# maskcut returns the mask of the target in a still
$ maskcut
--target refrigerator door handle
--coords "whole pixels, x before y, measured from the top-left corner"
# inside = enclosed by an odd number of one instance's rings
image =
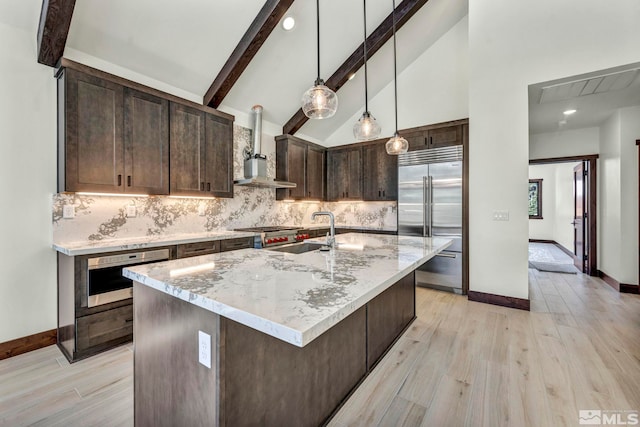
[[[430,237],[430,230],[427,229],[430,219],[428,216],[430,214],[430,210],[428,209],[429,203],[429,192],[428,177],[423,175],[423,237]]]
[[[429,213],[428,216],[429,220],[428,224],[429,232],[429,237],[433,237],[433,177],[430,175],[428,178],[429,197],[428,206]]]

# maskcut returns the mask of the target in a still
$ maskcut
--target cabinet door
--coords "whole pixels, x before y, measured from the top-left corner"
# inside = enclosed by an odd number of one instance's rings
[[[205,189],[204,159],[205,155],[205,113],[201,111],[176,103],[170,103],[170,172],[171,194],[191,195],[202,196]]]
[[[123,125],[123,86],[70,69],[66,69],[64,78],[65,128],[65,191],[85,191],[124,192],[123,180],[124,168]]]
[[[362,182],[362,149],[359,147],[348,150],[348,166],[346,198],[349,199],[363,199]]]
[[[205,114],[205,142],[206,161],[205,168],[205,191],[209,192],[218,197],[233,198],[233,123],[227,119],[210,114]]]
[[[125,158],[125,192],[148,194],[169,194],[169,104],[167,100],[131,89],[126,87],[124,102],[124,136]]]
[[[450,126],[428,130],[429,148],[435,148],[449,146],[462,145],[462,125],[457,125],[455,126]]]
[[[426,131],[416,131],[418,132],[405,133],[401,133],[401,136],[405,138],[408,142],[409,146],[409,151],[428,149],[428,135]]]
[[[288,198],[298,199],[302,199],[306,197],[306,153],[307,149],[306,145],[298,143],[294,141],[289,141],[287,148],[287,180],[297,184],[296,188],[287,189],[288,194]]]
[[[343,199],[346,197],[346,185],[348,177],[348,152],[344,150],[340,150],[338,151],[331,151],[327,152],[327,200],[332,201]]]
[[[370,201],[397,200],[397,156],[393,156],[386,153],[385,142],[372,145],[363,146],[363,198]]]
[[[307,151],[306,168],[306,190],[307,192],[306,197],[314,200],[323,200],[324,196],[325,168],[325,151],[311,147],[308,147]]]

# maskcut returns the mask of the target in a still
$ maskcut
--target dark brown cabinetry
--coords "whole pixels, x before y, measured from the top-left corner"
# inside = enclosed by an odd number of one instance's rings
[[[63,59],[61,68],[57,70],[58,84],[58,116],[59,174],[58,191],[80,191],[161,195],[168,194],[203,196],[233,197],[233,116],[211,109],[74,62]]]
[[[277,200],[291,199],[298,200],[322,200],[324,196],[325,166],[325,155],[326,149],[291,135],[276,136],[276,179],[296,183],[298,187],[289,189],[277,189],[276,194]]]
[[[244,237],[240,238],[237,238],[221,240],[189,243],[177,245],[177,259],[184,258],[230,251],[255,247],[254,246],[254,237]]]
[[[405,130],[400,132],[403,137],[409,142],[409,151],[437,148],[449,146],[462,145],[463,142],[462,137],[462,125],[468,123],[468,120],[460,120],[449,122],[419,127]]]
[[[386,140],[378,143],[363,146],[363,199],[366,201],[384,201],[397,200],[397,189],[398,185],[397,166],[397,156],[387,154],[385,146]]]
[[[177,195],[233,197],[233,179],[232,175],[233,153],[232,122],[223,118],[212,115],[198,109],[172,102],[170,106],[171,188],[169,193]]]
[[[155,96],[137,91],[107,80],[71,69],[66,69],[59,75],[58,86],[60,155],[59,160],[59,191],[92,191],[118,193],[123,192],[153,194],[168,194],[168,102]]]
[[[327,200],[331,201],[342,200],[363,200],[362,181],[362,146],[357,146],[327,151]]]

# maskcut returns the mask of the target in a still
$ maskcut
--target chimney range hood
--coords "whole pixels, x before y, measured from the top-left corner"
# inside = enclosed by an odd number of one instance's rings
[[[263,106],[256,105],[252,107],[253,119],[253,127],[251,149],[245,149],[244,156],[244,179],[235,180],[233,184],[238,185],[262,188],[293,188],[298,187],[296,183],[275,180],[267,177],[267,157],[261,153],[262,115]]]

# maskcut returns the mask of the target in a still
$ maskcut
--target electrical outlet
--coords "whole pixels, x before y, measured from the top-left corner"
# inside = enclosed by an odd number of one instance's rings
[[[205,216],[206,214],[206,205],[203,203],[201,203],[198,207],[198,212],[199,216]]]
[[[201,331],[198,332],[199,342],[199,363],[205,366],[211,370],[211,336]]]
[[[126,207],[126,211],[127,217],[132,218],[136,217],[137,214],[136,207],[135,205],[129,205]]]
[[[73,205],[64,205],[63,208],[63,218],[66,219],[73,219],[75,216],[75,206]]]
[[[493,220],[496,221],[509,221],[509,211],[507,210],[497,210],[493,212]]]

